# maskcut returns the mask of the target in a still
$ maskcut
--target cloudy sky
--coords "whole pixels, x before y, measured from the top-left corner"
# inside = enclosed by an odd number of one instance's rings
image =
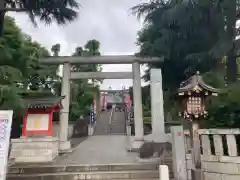
[[[21,13],[13,14],[9,14],[15,17],[17,23],[22,29],[26,33],[32,36],[32,38],[46,47],[50,50],[52,45],[57,43],[61,43],[61,50],[60,55],[71,55],[77,46],[83,46],[89,39],[97,39],[101,44],[101,53],[105,55],[122,55],[133,54],[138,51],[136,44],[135,45],[137,32],[142,27],[142,23],[135,17],[131,14],[130,9],[133,6],[148,0],[79,0],[81,7],[78,19],[70,24],[60,27],[55,24],[48,26],[42,23],[38,23],[38,28],[34,27],[26,15]],[[110,86],[114,89],[121,89],[122,85],[128,86],[132,84],[132,80],[105,80],[101,86],[102,89],[106,89]],[[131,71],[131,65],[103,65],[103,71]]]

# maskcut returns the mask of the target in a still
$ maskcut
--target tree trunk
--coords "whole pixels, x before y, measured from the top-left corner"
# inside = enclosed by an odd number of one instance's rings
[[[232,49],[228,52],[227,57],[227,80],[228,84],[235,82],[236,82],[237,78],[237,65],[236,58],[235,54],[234,49]]]
[[[1,38],[3,36],[3,32],[4,28],[3,30],[4,26],[4,20],[5,12],[1,11],[3,12],[0,12],[0,36]]]
[[[227,14],[227,32],[232,41],[234,42],[236,37],[235,38],[236,34],[235,30],[236,28],[236,0],[232,0],[230,1],[229,2],[229,8]],[[228,52],[227,57],[227,79],[228,83],[232,83],[236,81],[237,79],[237,65],[235,53],[235,43],[233,43],[233,45],[232,49]]]
[[[4,22],[5,10],[4,12],[5,5],[4,4],[4,0],[0,0],[0,38],[3,34]]]

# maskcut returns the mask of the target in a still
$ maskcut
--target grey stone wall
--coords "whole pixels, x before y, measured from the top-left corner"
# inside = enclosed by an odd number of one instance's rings
[[[205,180],[240,180],[240,157],[219,156],[209,155],[210,156],[202,155],[202,156],[202,168],[204,171]],[[192,164],[191,155],[189,154],[188,153],[186,157],[187,163],[187,168],[188,180],[191,180],[191,170]]]
[[[23,137],[18,139],[13,139],[11,140],[12,146],[10,154],[10,159],[14,159],[15,164],[16,163],[26,163],[45,162],[52,162],[58,155],[58,150],[59,152],[58,145],[58,139],[52,137],[34,138]]]
[[[205,180],[240,180],[240,156],[238,156],[238,152],[236,139],[236,135],[240,134],[240,129],[200,129],[199,132],[202,144],[202,153],[201,157],[202,163],[202,168],[204,172]],[[187,170],[188,180],[191,180],[192,156],[191,158],[189,143],[189,136],[187,136],[186,141],[186,158]],[[226,138],[226,142],[222,141]],[[186,135],[188,133],[185,131]]]

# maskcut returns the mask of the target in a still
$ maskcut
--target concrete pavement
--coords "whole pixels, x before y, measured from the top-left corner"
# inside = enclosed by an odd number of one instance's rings
[[[84,164],[106,164],[127,163],[131,163],[138,162],[137,155],[137,153],[129,153],[126,149],[129,142],[128,137],[123,135],[102,135],[98,136],[92,136],[78,145],[75,151],[71,153],[66,156],[64,156],[57,158],[56,162],[54,163],[62,165],[67,164],[77,164],[75,165]]]

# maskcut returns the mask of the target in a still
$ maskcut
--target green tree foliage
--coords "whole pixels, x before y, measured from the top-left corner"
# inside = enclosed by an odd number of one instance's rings
[[[73,80],[72,85],[71,94],[70,119],[74,119],[79,118],[80,115],[88,116],[90,112],[90,107],[93,101],[93,96],[96,95],[100,96],[99,95],[100,90],[99,89],[99,82],[96,80],[92,79],[90,83],[90,81],[85,79],[81,79],[77,80]],[[100,42],[94,39],[89,41],[84,45],[84,49],[83,47],[76,47],[75,52],[74,51],[73,56],[100,56],[101,54],[99,50],[100,46]],[[73,65],[72,68],[72,72],[95,72],[100,71],[102,70],[101,65],[95,64],[83,64],[81,65]]]
[[[226,22],[227,36],[231,42],[230,50],[228,51],[227,52],[227,77],[228,83],[231,83],[236,81],[237,79],[237,74],[238,70],[237,63],[237,53],[239,50],[239,40],[235,40],[237,35],[239,35],[239,28],[238,26],[236,30],[236,22],[239,20],[240,16],[240,2],[239,0],[235,0],[229,1],[225,0],[224,7],[224,9],[226,9],[224,14],[226,18]]]
[[[208,104],[207,105],[208,116],[205,120],[204,125],[208,127],[212,127],[214,128],[218,127],[223,128],[229,127],[230,128],[239,128],[240,126],[240,120],[239,122],[240,116],[240,93],[239,89],[240,87],[240,83],[238,82],[233,84],[232,84],[226,88],[224,90],[219,96],[218,98],[212,98],[210,99]]]
[[[139,36],[139,42],[141,50],[140,54],[145,55],[149,55],[149,52],[154,55],[164,55],[168,59],[174,58],[193,61],[194,63],[188,61],[184,64],[187,66],[182,69],[187,71],[184,73],[188,76],[195,71],[196,67],[202,72],[207,70],[208,66],[213,66],[215,62],[213,62],[220,59],[225,55],[227,55],[227,74],[229,83],[236,81],[237,71],[236,55],[239,50],[239,40],[235,40],[239,33],[239,26],[236,26],[236,21],[239,20],[239,9],[240,1],[238,0],[229,1],[225,0],[221,1],[210,0],[186,1],[178,1],[172,0],[168,1],[160,0],[152,0],[148,3],[146,3],[135,6],[132,10],[138,17],[145,16],[145,25]]]
[[[4,34],[0,41],[0,105],[0,109],[12,109],[19,110],[23,109],[24,105],[18,93],[28,90],[37,90],[50,89],[47,83],[47,78],[55,76],[51,68],[40,65],[37,58],[44,56],[48,56],[49,52],[43,47],[39,43],[32,41],[30,37],[21,32],[21,31],[16,25],[13,19],[7,16],[4,23]]]
[[[221,1],[207,0],[192,1],[158,0],[151,0],[147,3],[140,4],[132,8],[132,12],[140,18],[144,17],[144,26],[138,34],[137,42],[140,48],[139,56],[164,56],[165,60],[163,63],[149,64],[149,68],[154,67],[161,67],[163,75],[164,101],[165,110],[170,111],[174,109],[174,103],[176,100],[176,91],[181,82],[185,80],[198,71],[202,74],[208,72],[205,79],[216,84],[220,87],[224,87],[224,81],[225,67],[222,61],[223,56],[227,56],[228,79],[232,82],[236,76],[236,57],[238,50],[238,42],[235,38],[239,30],[235,27],[236,21],[239,17],[239,4],[238,0],[234,0],[230,2],[225,0]],[[147,71],[144,78],[149,81],[149,71]]]
[[[27,13],[31,21],[36,25],[35,17],[38,17],[40,20],[45,22],[49,24],[53,21],[55,21],[59,24],[65,24],[65,23],[73,21],[77,16],[77,12],[76,11],[79,7],[79,5],[76,0],[24,0],[1,0],[0,3],[0,32],[2,36],[3,25],[4,21],[4,17],[7,12],[23,12]]]
[[[134,13],[141,17],[142,15],[146,14],[144,28],[139,32],[138,41],[140,48],[139,55],[145,56],[164,56],[165,60],[162,64],[149,65],[152,66],[162,67],[164,86],[169,89],[175,89],[179,86],[180,82],[188,78],[198,70],[201,72],[205,72],[217,65],[218,56],[222,56],[215,53],[213,57],[213,50],[218,42],[219,40],[219,32],[217,28],[210,26],[210,24],[216,24],[217,18],[215,16],[210,19],[208,17],[210,9],[203,11],[201,6],[190,2],[186,1],[180,3],[176,1],[162,1],[160,0],[156,1],[150,1],[150,3],[138,5],[132,9]],[[171,75],[173,71],[176,75]]]
[[[51,49],[52,53],[53,51],[53,56],[59,56],[60,48],[60,44],[59,43],[54,45],[53,45]]]
[[[57,74],[58,70],[58,66],[54,65],[41,65],[38,60],[41,57],[47,57],[51,54],[43,47],[39,43],[32,41],[31,37],[22,33],[20,29],[16,25],[13,19],[9,17],[5,17],[4,34],[0,40],[0,109],[12,109],[17,110],[21,113],[25,106],[20,95],[23,92],[28,92],[29,90],[32,92],[51,93],[58,96],[61,96],[61,79]],[[89,115],[89,110],[95,93],[99,93],[99,87],[97,82],[93,83],[86,80],[75,80],[71,82],[70,120],[74,121],[78,119],[80,115]],[[96,55],[100,55],[99,51],[100,43],[94,39],[86,43],[85,48],[78,47],[73,55],[76,56],[87,56]],[[97,71],[101,71],[101,65],[93,65],[72,65],[72,71],[76,72]],[[58,56],[60,51],[60,44],[56,44],[52,46],[52,51],[54,56]],[[54,119],[58,120],[58,114],[55,114]],[[96,45],[90,46],[93,42]]]

